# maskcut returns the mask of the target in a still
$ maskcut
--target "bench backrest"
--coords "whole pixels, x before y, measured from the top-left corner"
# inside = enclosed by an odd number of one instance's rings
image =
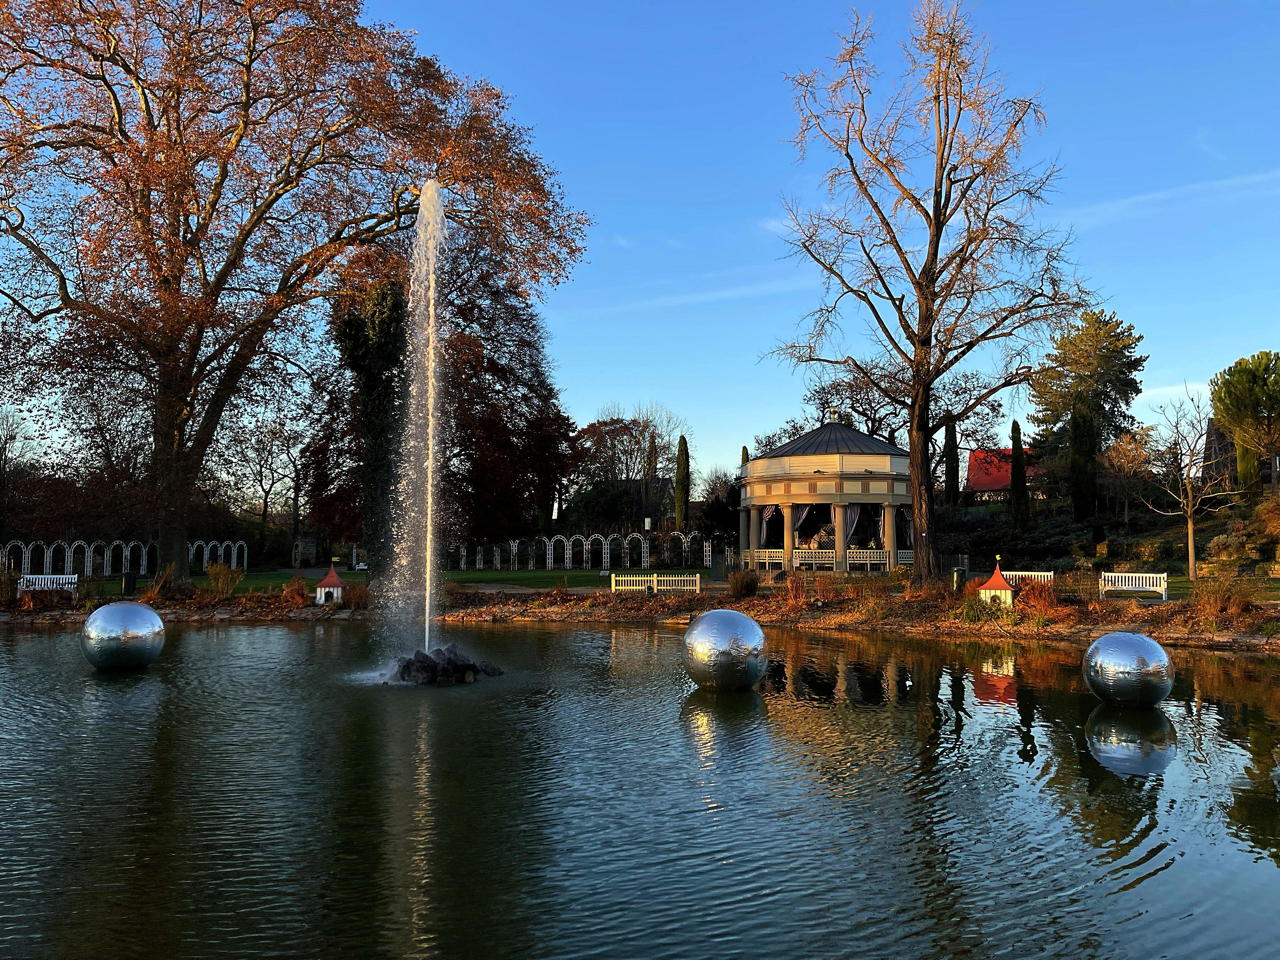
[[[1102,582],[1106,587],[1115,589],[1136,588],[1152,588],[1159,589],[1167,587],[1168,573],[1158,573],[1104,572],[1100,575]]]

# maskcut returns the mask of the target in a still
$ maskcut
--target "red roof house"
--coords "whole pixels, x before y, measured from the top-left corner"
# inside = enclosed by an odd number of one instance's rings
[[[1012,448],[978,449],[970,452],[968,462],[968,470],[964,488],[966,492],[992,497],[1008,494],[1011,483]],[[1041,471],[1038,466],[1027,465],[1027,478],[1038,475]]]

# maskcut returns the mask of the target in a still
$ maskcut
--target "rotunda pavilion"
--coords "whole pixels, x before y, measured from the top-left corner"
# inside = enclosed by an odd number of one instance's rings
[[[749,461],[741,466],[740,548],[745,566],[755,569],[888,569],[914,561],[910,543],[910,476],[907,451],[837,422],[829,422]]]

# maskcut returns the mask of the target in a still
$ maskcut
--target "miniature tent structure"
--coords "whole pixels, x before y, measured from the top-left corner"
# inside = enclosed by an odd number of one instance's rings
[[[341,602],[345,582],[339,577],[332,562],[326,576],[316,584],[315,604],[322,605]]]
[[[1013,608],[1013,587],[1005,578],[1001,572],[999,564],[1000,557],[998,555],[994,574],[979,588],[979,596],[982,601],[1001,605],[1007,608]]]

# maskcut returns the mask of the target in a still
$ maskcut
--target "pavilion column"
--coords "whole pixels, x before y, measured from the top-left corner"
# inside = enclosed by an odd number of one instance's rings
[[[761,531],[761,522],[762,507],[752,505],[749,509],[749,547],[752,552],[751,569],[759,569],[759,562],[756,552],[760,549]]]
[[[783,569],[790,572],[793,566],[794,532],[793,523],[794,505],[790,503],[780,505],[783,516],[784,535],[783,544]]]
[[[897,565],[897,555],[895,506],[891,503],[887,502],[882,505],[882,534],[884,546],[888,553],[888,568],[892,571]]]
[[[833,503],[830,508],[832,513],[834,527],[835,545],[835,554],[834,571],[839,572],[847,571],[846,529],[845,508],[844,504]]]
[[[739,548],[740,552],[744,552],[750,548],[750,513],[748,508],[739,508]]]

